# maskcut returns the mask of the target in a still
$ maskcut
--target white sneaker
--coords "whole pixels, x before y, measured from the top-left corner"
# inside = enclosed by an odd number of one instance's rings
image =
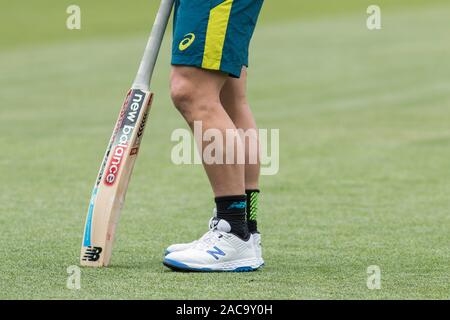
[[[259,260],[256,256],[255,242],[252,234],[246,242],[230,232],[231,227],[227,221],[215,218],[211,220],[213,227],[201,238],[192,245],[192,242],[188,248],[180,251],[171,252],[165,256],[163,264],[173,270],[180,271],[220,271],[235,272],[252,271],[256,270],[260,267]]]
[[[265,263],[262,257],[262,255],[261,234],[258,232],[254,233],[253,234],[253,242],[254,240],[255,253],[260,267],[264,266]],[[194,247],[201,239],[200,240],[196,240],[192,242],[188,243],[174,244],[168,247],[165,251],[165,255],[166,255],[173,252],[181,251]],[[204,237],[210,234],[206,233],[203,237]]]
[[[174,244],[168,247],[165,251],[165,255],[168,255],[169,253],[186,250],[194,247],[198,242],[203,240],[204,237],[208,237],[210,233],[208,231],[203,237],[198,240],[188,243]],[[255,252],[260,267],[264,266],[265,263],[262,257],[261,234],[258,232],[253,233],[253,238],[254,242]],[[214,216],[210,220],[208,226],[210,230],[215,227],[214,223],[215,223],[216,212],[215,207],[213,212]]]

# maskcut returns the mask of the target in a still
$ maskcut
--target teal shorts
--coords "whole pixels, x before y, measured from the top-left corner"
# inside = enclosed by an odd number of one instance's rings
[[[175,0],[172,57],[172,64],[193,66],[209,70],[219,70],[239,79],[243,65],[248,67],[248,56],[249,46],[263,2],[263,0]]]

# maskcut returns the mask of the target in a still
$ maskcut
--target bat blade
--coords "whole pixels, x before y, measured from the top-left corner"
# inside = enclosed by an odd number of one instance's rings
[[[131,88],[122,107],[111,138],[104,156],[90,200],[85,226],[80,257],[80,265],[85,266],[99,267],[109,265],[110,261],[117,223],[124,203],[130,177],[138,154],[153,96],[151,92]]]

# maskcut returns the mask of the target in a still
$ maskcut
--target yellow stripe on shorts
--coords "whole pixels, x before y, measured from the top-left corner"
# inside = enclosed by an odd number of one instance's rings
[[[222,55],[226,34],[228,24],[232,6],[234,0],[225,0],[225,1],[211,10],[207,28],[204,54],[202,64],[202,68],[216,70],[220,70]]]

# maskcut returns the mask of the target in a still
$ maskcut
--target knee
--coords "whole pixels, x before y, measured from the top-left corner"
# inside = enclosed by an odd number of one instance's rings
[[[170,90],[171,98],[175,106],[188,123],[189,125],[193,125],[194,121],[203,121],[205,120],[214,113],[214,103],[209,99],[205,99],[205,97],[194,83],[188,79],[175,75],[171,77]]]
[[[195,98],[195,94],[194,90],[195,88],[191,81],[182,77],[175,75],[173,75],[171,79],[170,88],[170,92],[171,98],[176,108],[183,114],[183,110],[187,109],[189,105],[193,104]]]

